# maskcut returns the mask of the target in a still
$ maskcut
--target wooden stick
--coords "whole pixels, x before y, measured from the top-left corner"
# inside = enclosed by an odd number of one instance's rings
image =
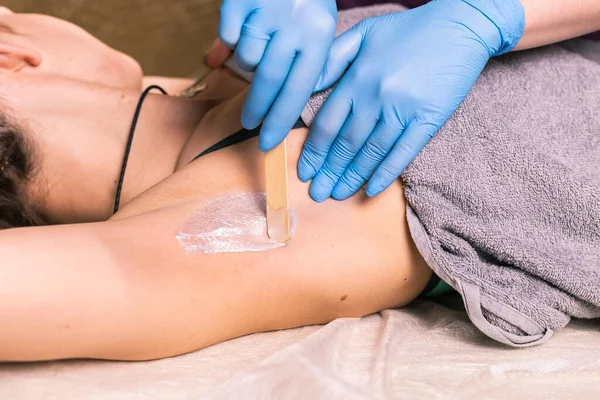
[[[279,243],[286,243],[290,240],[291,236],[290,209],[289,211],[287,164],[286,140],[265,154],[266,193],[267,225],[267,231],[270,239]]]

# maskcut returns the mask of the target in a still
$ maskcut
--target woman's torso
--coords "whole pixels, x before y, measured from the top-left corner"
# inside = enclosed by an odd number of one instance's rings
[[[297,299],[298,294],[333,299],[336,305],[345,294],[360,302],[338,303],[344,310],[341,315],[359,315],[407,303],[419,294],[427,282],[430,272],[416,250],[409,234],[405,218],[405,204],[402,187],[399,182],[375,199],[368,199],[363,192],[344,202],[328,201],[318,204],[309,197],[308,186],[296,177],[296,165],[309,129],[301,128],[292,130],[287,139],[290,202],[298,220],[297,231],[289,246],[266,253],[225,254],[213,260],[240,265],[253,265],[281,261],[281,271],[269,273],[274,284],[295,280],[294,289],[281,296]],[[169,229],[175,229],[205,203],[226,194],[245,192],[264,192],[264,157],[259,150],[256,137],[207,155],[189,163],[199,154],[217,142],[241,129],[240,116],[246,90],[240,86],[241,91],[210,111],[199,124],[181,153],[175,173],[139,196],[120,210],[112,219],[116,221],[149,213],[158,215],[157,220],[169,219]],[[193,257],[186,261],[200,267],[209,259]],[[221,83],[231,84],[230,79],[236,79],[227,73],[220,76]],[[335,307],[322,310],[337,317],[339,309]],[[336,294],[342,290],[339,285],[345,286],[347,293]]]

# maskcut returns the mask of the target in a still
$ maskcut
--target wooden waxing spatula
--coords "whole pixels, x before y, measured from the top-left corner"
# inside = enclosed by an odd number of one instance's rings
[[[265,154],[266,195],[266,208],[267,230],[269,238],[278,243],[287,243],[291,237],[291,226],[288,193],[287,159],[286,144],[286,140],[283,140],[280,144]]]

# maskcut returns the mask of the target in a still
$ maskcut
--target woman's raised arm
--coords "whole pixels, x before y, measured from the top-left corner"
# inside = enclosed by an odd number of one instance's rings
[[[65,358],[95,358],[137,360],[167,357],[191,351],[246,334],[329,322],[337,317],[356,317],[408,303],[423,290],[431,273],[417,252],[408,232],[402,189],[399,182],[375,200],[360,194],[341,204],[331,202],[316,204],[308,197],[307,185],[293,178],[290,183],[290,199],[298,219],[297,232],[288,246],[264,252],[221,253],[217,254],[189,253],[176,239],[185,223],[210,201],[228,193],[260,192],[263,185],[262,157],[254,139],[201,158],[154,187],[126,206],[111,220],[103,223],[20,229],[0,232],[0,251],[3,256],[0,274],[0,361],[22,361]],[[306,131],[299,130],[288,141],[290,167],[296,162]]]

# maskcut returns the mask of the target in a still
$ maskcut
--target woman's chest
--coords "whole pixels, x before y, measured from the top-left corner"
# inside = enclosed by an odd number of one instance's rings
[[[209,111],[198,124],[186,143],[177,162],[176,171],[184,167],[209,148],[243,129],[240,121],[241,109],[246,92],[244,89],[242,92],[220,104]]]

